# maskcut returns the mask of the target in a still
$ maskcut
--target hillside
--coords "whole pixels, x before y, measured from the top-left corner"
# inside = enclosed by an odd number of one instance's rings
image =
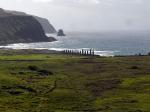
[[[46,34],[52,33],[56,33],[57,32],[53,25],[45,18],[42,18],[37,16],[33,16],[35,19],[37,19],[42,26],[43,29]],[[6,10],[4,11],[10,14],[17,15],[28,16],[32,16],[32,15],[27,14],[23,12],[15,11]]]
[[[50,54],[33,53],[26,51],[0,51],[0,111],[3,112],[149,112],[150,108],[150,67],[150,57],[148,56],[114,57],[95,57],[73,56]]]
[[[49,38],[45,36],[45,33],[41,25],[33,16],[17,15],[11,13],[7,13],[1,9],[0,12],[0,42],[1,46],[3,44],[20,43],[24,43],[37,42],[49,42],[57,40],[49,36]]]
[[[34,15],[35,19],[37,19],[42,26],[44,31],[46,34],[57,33],[56,29],[53,27],[53,26],[47,19],[35,16]]]

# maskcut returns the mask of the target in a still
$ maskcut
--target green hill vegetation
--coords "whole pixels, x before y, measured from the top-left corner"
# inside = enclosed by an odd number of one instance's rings
[[[118,57],[98,57],[76,56],[70,56],[58,54],[44,54],[32,53],[28,54],[26,51],[24,54],[19,51],[9,51],[11,52],[1,50],[0,53],[0,112],[150,112],[150,56],[146,56]]]

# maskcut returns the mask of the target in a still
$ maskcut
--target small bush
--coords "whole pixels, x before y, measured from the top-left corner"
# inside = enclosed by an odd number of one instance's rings
[[[36,93],[36,90],[35,90],[30,87],[26,87],[26,86],[19,85],[18,87],[17,85],[17,88],[28,91],[28,92],[32,92]]]
[[[22,72],[19,72],[20,75],[24,75],[26,73]]]
[[[132,66],[131,69],[138,69],[140,68],[136,66]]]
[[[8,91],[9,94],[14,95],[19,95],[23,93],[23,92],[15,90],[12,90]]]
[[[46,70],[40,70],[38,71],[40,75],[46,76],[48,75],[52,75],[54,74],[50,71]]]
[[[38,71],[38,67],[36,66],[28,66],[28,69],[32,71]]]

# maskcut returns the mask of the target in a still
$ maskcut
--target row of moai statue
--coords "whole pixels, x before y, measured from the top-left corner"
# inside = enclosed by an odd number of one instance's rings
[[[87,50],[83,49],[81,50],[64,50],[64,53],[67,54],[72,54],[83,55],[87,55],[94,56],[95,55],[94,50],[95,49],[91,49]]]

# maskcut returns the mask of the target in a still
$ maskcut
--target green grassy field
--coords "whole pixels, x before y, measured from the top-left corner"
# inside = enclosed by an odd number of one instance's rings
[[[95,57],[73,56],[60,55],[50,54],[52,55],[44,54],[18,54],[10,55],[2,54],[0,57],[0,112],[150,112],[150,56],[132,57],[111,57],[107,58],[101,57]]]

